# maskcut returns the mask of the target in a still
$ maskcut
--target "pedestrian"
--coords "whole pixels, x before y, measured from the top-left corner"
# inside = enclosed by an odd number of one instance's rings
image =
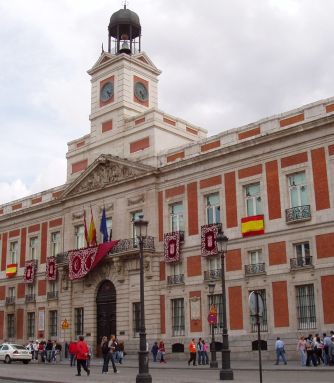
[[[28,345],[27,344],[27,348],[32,356],[32,359],[34,359],[34,346],[33,341],[30,341]]]
[[[49,339],[47,342],[46,347],[45,345],[46,357],[46,361],[49,363],[51,363],[52,355],[53,344],[51,340]]]
[[[102,374],[107,374],[108,372],[109,363],[110,357],[109,352],[109,348],[108,344],[109,344],[107,336],[103,336],[101,342],[101,350],[103,358],[103,361]]]
[[[158,343],[156,342],[154,342],[153,347],[152,345],[151,351],[153,358],[153,362],[157,362],[157,357],[159,349]]]
[[[159,351],[160,359],[160,363],[166,363],[165,356],[165,345],[163,341],[161,340],[159,344]]]
[[[209,348],[209,344],[204,341],[204,339],[202,340],[203,348],[203,359],[204,363],[202,363],[208,365],[209,363],[209,358],[208,354]]]
[[[57,360],[57,355],[59,355],[59,361],[62,361],[62,346],[60,342],[56,342],[56,347],[55,345],[56,353],[56,358]]]
[[[306,343],[304,335],[303,337],[302,335],[298,341],[297,346],[297,350],[299,354],[300,358],[300,362],[302,367],[306,366],[306,361],[307,357],[306,352]]]
[[[197,343],[197,349],[198,361],[198,365],[204,364],[203,361],[203,349],[202,338],[199,338],[199,339]]]
[[[37,362],[38,361],[39,347],[39,342],[37,339],[34,343],[34,358]]]
[[[70,366],[75,366],[76,362],[76,349],[77,343],[72,340],[71,340],[69,344],[68,351],[69,351],[70,359]]]
[[[45,363],[46,359],[46,353],[45,349],[46,345],[44,340],[40,341],[42,342],[39,342],[38,348],[39,346],[39,354],[41,357],[41,362],[44,363]]]
[[[87,364],[87,368],[90,369],[90,364],[92,356],[93,353],[92,348],[90,344],[86,344],[88,345],[88,353]]]
[[[316,338],[314,350],[315,355],[318,365],[320,365],[321,361],[324,365],[324,360],[322,355],[323,353],[324,346],[323,342],[318,335]]]
[[[86,372],[88,377],[90,375],[90,371],[87,367],[87,362],[89,350],[87,343],[84,341],[84,337],[83,336],[79,336],[79,341],[77,342],[76,349],[77,372],[76,376],[81,376],[81,366]]]
[[[331,343],[330,343],[328,351],[329,355],[329,363],[330,365],[334,365],[334,335],[332,335],[331,339]]]
[[[317,362],[314,353],[314,345],[312,333],[311,335],[310,333],[306,340],[306,351],[307,355],[306,366],[310,367],[312,361],[313,366],[317,366]]]
[[[119,341],[118,344],[118,358],[117,356],[119,364],[122,364],[123,363],[124,353],[124,341]]]
[[[196,357],[197,349],[194,337],[189,344],[188,347],[188,348],[190,355],[190,359],[188,361],[188,366],[190,366],[191,362],[193,362],[193,366],[196,366]]]
[[[326,366],[329,365],[330,358],[329,357],[329,347],[331,343],[331,337],[327,335],[325,334],[327,333],[323,333],[323,338],[324,348],[323,353],[324,363]]]
[[[117,346],[117,342],[116,337],[115,335],[111,335],[111,338],[108,344],[109,350],[109,355],[113,368],[114,373],[118,373],[118,371],[116,367],[115,362],[114,356],[116,351]]]
[[[276,363],[274,364],[278,365],[279,363],[280,358],[282,358],[283,361],[286,366],[287,363],[285,355],[284,342],[279,338],[281,337],[277,337],[276,344],[275,342],[276,359]]]

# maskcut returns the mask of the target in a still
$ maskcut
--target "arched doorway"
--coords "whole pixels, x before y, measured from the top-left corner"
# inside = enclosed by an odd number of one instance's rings
[[[96,298],[97,310],[97,345],[99,345],[103,336],[108,336],[109,339],[111,334],[116,334],[116,290],[114,284],[110,281],[106,279],[100,286],[98,290]],[[98,349],[98,354],[99,352],[99,346]]]

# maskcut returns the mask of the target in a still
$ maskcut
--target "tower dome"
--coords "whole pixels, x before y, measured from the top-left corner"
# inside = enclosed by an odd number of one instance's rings
[[[110,54],[111,48],[111,38],[114,38],[115,48],[115,54],[124,53],[131,54],[141,50],[141,27],[139,18],[137,14],[129,9],[128,10],[124,4],[124,8],[119,10],[112,14],[109,24],[108,29],[108,50]]]

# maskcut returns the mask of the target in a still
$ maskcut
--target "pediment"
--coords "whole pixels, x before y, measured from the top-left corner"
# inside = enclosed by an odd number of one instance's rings
[[[98,68],[103,64],[109,61],[111,61],[113,60],[113,56],[110,53],[106,52],[103,51],[100,56],[99,58],[93,66],[88,72],[89,73],[94,71]]]
[[[135,59],[140,61],[147,65],[148,65],[154,68],[154,70],[158,71],[160,72],[158,68],[157,68],[149,57],[145,52],[140,52],[142,53],[138,53],[135,55],[134,56]]]
[[[102,155],[97,159],[63,192],[62,199],[76,195],[83,194],[98,190],[143,176],[154,173],[156,169],[150,166],[136,163],[110,155]]]

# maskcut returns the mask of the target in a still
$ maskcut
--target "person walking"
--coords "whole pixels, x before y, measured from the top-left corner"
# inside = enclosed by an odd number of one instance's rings
[[[89,351],[88,345],[87,344],[84,340],[84,336],[79,336],[79,340],[77,343],[76,352],[77,368],[77,372],[76,376],[81,376],[81,366],[86,372],[88,377],[90,374],[90,370],[87,366],[87,362]]]
[[[325,333],[323,333],[323,338],[324,348],[323,353],[324,363],[327,367],[329,364],[330,359],[329,356],[329,347],[331,343],[331,337],[329,336]]]
[[[306,340],[306,351],[307,355],[306,366],[310,367],[312,361],[313,366],[317,366],[317,362],[314,353],[314,345],[312,333],[311,335],[310,333]]]
[[[39,342],[37,339],[34,344],[34,358],[37,362],[38,361],[39,347]]]
[[[152,345],[151,351],[153,358],[153,362],[157,362],[157,357],[159,349],[158,343],[156,342],[154,342],[153,347]]]
[[[102,374],[106,374],[108,373],[108,369],[110,357],[109,352],[109,344],[107,336],[103,336],[101,342],[101,350],[103,358],[103,361]]]
[[[113,368],[114,373],[118,373],[118,371],[116,367],[115,362],[114,355],[116,355],[115,352],[116,352],[117,344],[116,336],[114,335],[112,335],[108,345],[109,349],[109,355]]]
[[[159,349],[160,359],[160,363],[166,363],[165,356],[165,345],[163,341],[161,340],[159,344]]]
[[[329,345],[328,352],[329,360],[329,364],[334,365],[334,335],[332,335],[331,339],[331,343]]]
[[[306,352],[306,343],[304,335],[303,337],[302,335],[298,341],[297,346],[297,350],[299,354],[300,358],[300,362],[302,367],[306,366],[306,361],[307,357]]]
[[[53,344],[51,340],[48,340],[46,346],[45,345],[46,357],[46,361],[49,363],[51,363],[52,359],[52,354]]]
[[[119,364],[122,364],[123,363],[124,353],[124,341],[119,341],[118,344],[118,352],[117,350],[118,355],[117,357]]]
[[[277,337],[276,344],[275,342],[276,359],[276,363],[274,364],[278,365],[279,363],[280,358],[282,358],[283,361],[286,366],[287,363],[285,355],[284,342],[279,338],[281,337]]]
[[[209,358],[208,354],[209,348],[209,344],[204,341],[204,339],[202,340],[203,348],[203,364],[209,365],[207,364],[209,364]]]
[[[75,366],[76,362],[76,351],[77,343],[71,340],[69,344],[69,348],[68,349],[70,357],[70,366]]]
[[[189,344],[188,347],[188,348],[190,355],[190,359],[188,361],[188,366],[190,366],[191,362],[193,362],[193,366],[196,366],[196,356],[197,350],[196,345],[194,337]]]
[[[202,338],[199,338],[199,339],[197,343],[197,349],[198,361],[198,365],[204,364],[203,361],[203,349]]]

